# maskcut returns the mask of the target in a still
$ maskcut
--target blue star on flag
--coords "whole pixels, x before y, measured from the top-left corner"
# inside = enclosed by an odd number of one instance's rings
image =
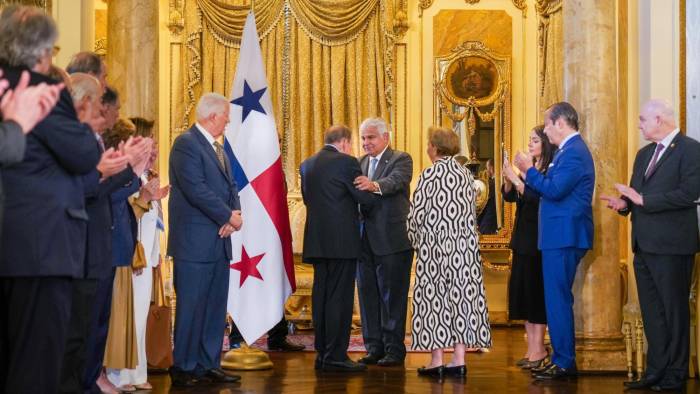
[[[265,87],[257,91],[253,92],[245,79],[244,82],[244,89],[243,96],[237,98],[231,101],[232,104],[238,105],[243,108],[241,124],[247,117],[251,111],[256,111],[263,114],[267,114],[260,103],[260,100],[267,88]]]

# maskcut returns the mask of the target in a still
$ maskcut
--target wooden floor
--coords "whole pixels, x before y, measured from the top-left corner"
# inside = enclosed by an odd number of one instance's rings
[[[533,382],[528,373],[514,366],[514,362],[522,356],[525,349],[521,328],[495,328],[493,334],[494,347],[490,353],[469,354],[467,358],[468,376],[466,380],[446,379],[441,383],[431,379],[417,376],[416,369],[428,363],[430,355],[426,353],[408,353],[405,368],[392,368],[370,367],[368,371],[361,373],[324,373],[313,370],[314,353],[269,353],[275,365],[273,370],[240,373],[242,381],[233,385],[201,386],[190,389],[171,389],[168,375],[151,375],[149,380],[154,386],[153,393],[218,393],[222,394],[239,393],[371,393],[385,394],[404,393],[441,393],[516,393],[539,394],[579,393],[602,394],[623,392],[622,382],[627,378],[625,374],[593,375],[583,375],[571,382]],[[700,393],[700,381],[689,379],[686,393]],[[352,359],[361,358],[361,353],[350,353]]]

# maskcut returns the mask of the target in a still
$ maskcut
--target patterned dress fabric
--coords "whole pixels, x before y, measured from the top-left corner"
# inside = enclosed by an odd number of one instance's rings
[[[412,329],[414,350],[428,350],[453,347],[457,342],[471,348],[491,348],[491,334],[482,273],[482,262],[479,247],[476,223],[474,180],[470,172],[451,157],[444,157],[422,172],[415,191],[408,218],[408,233],[410,241],[417,252],[416,274],[413,297]]]

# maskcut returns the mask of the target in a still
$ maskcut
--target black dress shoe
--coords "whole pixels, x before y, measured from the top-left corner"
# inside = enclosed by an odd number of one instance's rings
[[[445,366],[444,369],[444,375],[454,377],[465,378],[467,374],[467,370],[466,365],[462,365],[460,366],[451,366],[453,367]]]
[[[685,381],[680,381],[672,382],[662,381],[659,383],[651,386],[651,390],[656,392],[667,391],[682,391],[685,385]]]
[[[535,374],[533,377],[538,380],[561,380],[573,378],[576,378],[577,374],[577,370],[575,366],[571,368],[565,369],[560,367],[556,365],[552,365],[550,368],[542,372]]]
[[[284,341],[275,343],[268,343],[268,349],[272,351],[294,352],[301,351],[305,349],[305,345],[298,344],[291,342],[284,338]]]
[[[358,362],[359,362],[366,365],[373,365],[379,363],[377,362],[385,356],[369,353],[365,355],[365,356],[358,360]]]
[[[627,389],[636,390],[650,388],[655,385],[661,380],[661,376],[655,375],[646,375],[642,379],[634,381],[629,381],[623,382],[623,386]]]
[[[404,364],[404,360],[405,359],[396,357],[397,356],[386,355],[386,356],[378,360],[377,363],[378,366],[386,367],[395,366],[400,366]]]
[[[367,368],[365,364],[355,362],[349,359],[341,362],[337,361],[326,361],[323,363],[322,370],[332,372],[358,372],[366,370]]]
[[[197,381],[194,375],[184,371],[174,368],[169,369],[169,373],[171,380],[171,387],[194,387]]]
[[[237,375],[230,375],[220,369],[209,369],[203,377],[209,380],[213,383],[234,383],[240,381],[241,377]]]
[[[555,365],[551,363],[551,362],[549,363],[545,363],[545,364],[535,368],[531,368],[530,370],[532,375],[534,376],[536,374],[541,373],[547,370],[553,366]]]
[[[424,376],[437,377],[442,380],[443,376],[444,376],[445,368],[442,364],[441,366],[430,368],[420,367],[417,371],[419,375]]]

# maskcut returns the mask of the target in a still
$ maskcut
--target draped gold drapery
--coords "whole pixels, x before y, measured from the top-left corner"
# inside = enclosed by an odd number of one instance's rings
[[[563,100],[563,15],[562,6],[563,0],[537,0],[535,6],[539,16],[539,46],[540,54],[539,59],[540,63],[539,88],[539,120],[543,119],[543,111],[550,105]]]
[[[365,117],[380,116],[390,122],[393,66],[393,34],[386,26],[392,26],[392,0],[255,0],[254,5],[257,25],[278,131],[282,139],[282,154],[290,190],[298,187],[296,171],[301,161],[315,152],[322,144],[322,131],[331,124],[342,123],[356,129]],[[249,1],[187,0],[184,7],[185,23],[181,69],[184,75],[174,81],[183,81],[183,101],[173,101],[174,134],[180,134],[192,124],[195,102],[204,93],[212,91],[229,96],[239,53],[240,37],[250,5]]]

